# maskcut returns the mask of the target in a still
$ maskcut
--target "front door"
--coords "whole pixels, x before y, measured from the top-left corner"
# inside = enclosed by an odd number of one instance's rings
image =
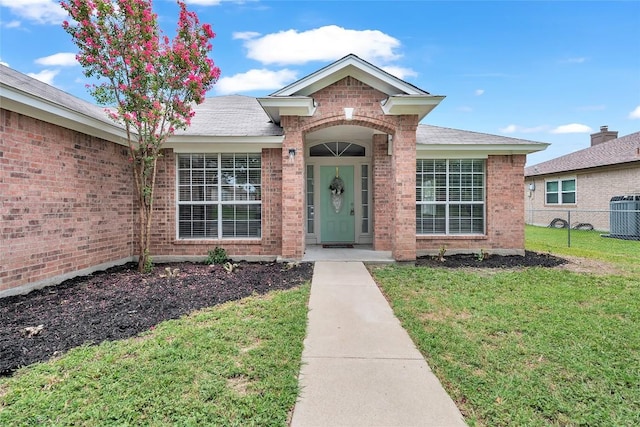
[[[321,214],[320,235],[322,243],[354,243],[355,239],[354,189],[354,166],[320,166],[321,179],[320,194]]]

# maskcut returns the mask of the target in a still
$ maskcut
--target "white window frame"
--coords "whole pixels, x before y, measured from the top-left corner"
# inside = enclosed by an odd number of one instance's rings
[[[570,177],[562,177],[550,179],[545,179],[545,192],[544,199],[545,205],[551,205],[555,206],[560,205],[577,205],[577,178],[574,176]],[[562,191],[562,183],[572,181],[574,182],[574,191]],[[569,203],[563,202],[563,194],[569,194],[574,193],[574,201]],[[548,193],[548,184],[556,182],[558,188],[557,192]],[[557,202],[548,202],[548,194],[557,194]]]
[[[431,188],[421,186],[422,182],[416,181],[416,199],[420,198],[422,200],[416,200],[416,236],[463,236],[467,235],[478,236],[486,235],[486,231],[487,169],[487,165],[486,158],[418,158],[416,161],[416,175],[418,175],[418,164],[422,161],[445,161],[445,191],[444,200],[436,201],[436,194],[437,190],[435,181]],[[451,170],[451,162],[469,160],[482,162],[482,201],[475,200],[465,201],[451,200],[452,192],[451,178],[454,174]],[[450,223],[451,219],[451,206],[463,206],[461,205],[481,206],[482,212],[482,231],[474,232],[459,232],[451,231]],[[424,212],[426,208],[434,213],[438,206],[443,206],[445,210],[444,217],[444,233],[434,232],[418,232],[418,214]],[[471,188],[472,192],[477,187],[472,184]],[[471,176],[479,174],[476,172],[472,172]],[[473,215],[469,220],[473,220]]]
[[[262,236],[262,164],[261,153],[251,152],[234,153],[229,152],[209,153],[176,153],[176,231],[176,240],[197,240],[201,241],[214,240],[259,240]],[[180,171],[189,170],[191,174],[189,188],[193,189],[193,170],[197,170],[191,164],[189,168],[180,168],[180,159],[184,156],[205,156],[217,158],[217,167],[208,169],[206,166],[204,170],[216,170],[216,180],[214,184],[204,184],[205,191],[214,190],[216,195],[212,200],[181,200],[180,188],[185,186],[180,183]],[[222,156],[257,156],[260,160],[260,166],[259,170],[260,182],[257,191],[257,200],[235,199],[235,195],[245,187],[254,186],[249,183],[229,183],[223,177]],[[213,236],[207,236],[205,230],[202,236],[193,236],[193,230],[190,236],[181,236],[180,229],[181,224],[180,213],[181,206],[206,206],[217,207],[217,233]],[[258,206],[260,214],[257,230],[257,235],[247,236],[224,236],[224,222],[231,221],[223,218],[223,208],[231,206]],[[234,200],[223,200],[223,189],[228,190],[230,186],[234,187]],[[237,223],[237,218],[231,222]],[[195,222],[192,218],[190,222]]]

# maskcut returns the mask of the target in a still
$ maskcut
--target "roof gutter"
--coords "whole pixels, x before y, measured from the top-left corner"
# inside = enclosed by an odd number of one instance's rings
[[[0,105],[4,109],[41,120],[59,126],[126,146],[127,145],[126,132],[123,128],[114,123],[110,123],[106,117],[102,120],[28,93],[4,84],[0,84]]]

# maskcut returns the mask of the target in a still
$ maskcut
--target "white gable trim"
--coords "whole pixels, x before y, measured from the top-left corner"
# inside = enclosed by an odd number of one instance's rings
[[[273,123],[279,124],[281,115],[301,116],[310,117],[316,112],[316,104],[312,97],[301,96],[295,97],[272,97],[256,98]]]
[[[428,95],[428,92],[422,90],[390,74],[352,54],[351,54],[301,79],[270,95],[274,97],[281,97],[298,95],[307,96],[348,76],[351,76],[364,83],[388,95],[397,95],[401,94],[414,95]]]

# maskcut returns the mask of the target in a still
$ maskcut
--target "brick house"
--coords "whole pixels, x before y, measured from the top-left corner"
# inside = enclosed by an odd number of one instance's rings
[[[151,253],[155,261],[204,257],[214,246],[224,247],[233,258],[302,259],[307,245],[356,244],[378,251],[389,251],[395,260],[409,261],[424,253],[436,253],[443,245],[449,252],[486,250],[493,253],[516,254],[524,253],[524,227],[522,187],[526,154],[547,148],[544,143],[419,124],[442,99],[395,77],[356,56],[349,55],[266,97],[226,96],[210,98],[198,107],[190,129],[172,136],[159,163]],[[133,187],[123,129],[107,119],[102,109],[1,65],[0,178],[2,205],[0,295],[42,286],[134,259],[136,222]]]
[[[535,225],[546,226],[557,217],[564,218],[567,210],[573,210],[571,225],[590,223],[596,230],[609,231],[610,219],[608,212],[611,198],[615,196],[631,196],[640,195],[640,131],[620,138],[617,131],[610,131],[607,126],[601,126],[600,131],[591,135],[591,145],[587,148],[538,164],[525,168],[525,205],[527,222]]]

